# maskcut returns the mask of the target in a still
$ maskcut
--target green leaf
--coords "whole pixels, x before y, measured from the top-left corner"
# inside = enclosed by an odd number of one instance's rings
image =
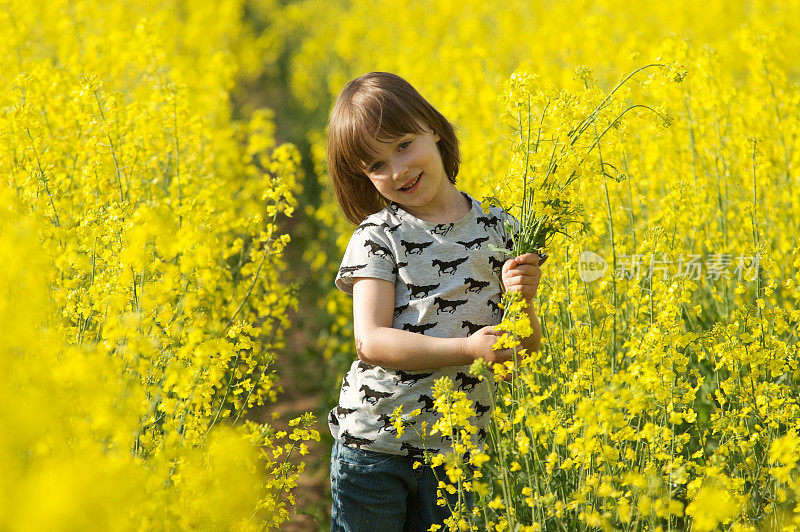
[[[489,244],[489,249],[496,252],[500,252],[508,256],[512,255],[512,251],[505,248],[503,248],[496,246],[492,244]]]

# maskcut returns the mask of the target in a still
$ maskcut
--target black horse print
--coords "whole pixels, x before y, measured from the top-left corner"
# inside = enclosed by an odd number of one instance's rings
[[[358,448],[360,451],[362,445],[368,445],[374,443],[375,440],[371,440],[364,438],[356,437],[352,435],[347,431],[344,431],[342,434],[343,442],[345,445]]]
[[[369,227],[380,227],[380,225],[372,222],[365,222],[360,225],[356,228],[355,232],[360,232],[360,231]]]
[[[432,259],[432,266],[436,266],[439,270],[438,273],[440,277],[443,274],[450,273],[455,274],[457,266],[467,261],[469,257],[462,257],[464,258],[459,258],[452,261],[443,261],[439,259]]]
[[[328,415],[328,422],[329,424],[338,426],[339,422],[335,415],[333,411],[330,411]]]
[[[466,287],[465,292],[469,292],[480,293],[482,289],[488,287],[491,283],[488,281],[483,281],[477,280],[469,277],[464,280],[467,285],[467,289]]]
[[[387,414],[383,414],[378,418],[378,422],[383,423],[383,426],[379,427],[377,432],[379,433],[382,430],[387,431],[385,432],[396,434],[397,430],[392,424],[391,417]]]
[[[491,256],[488,258],[490,266],[495,270],[502,269],[503,263],[504,265],[504,261],[500,259],[496,259],[495,257]]]
[[[466,242],[460,241],[456,241],[456,243],[463,245],[467,250],[474,249],[472,248],[479,249],[481,244],[489,240],[489,237],[482,237]]]
[[[398,273],[400,268],[405,268],[408,264],[408,262],[397,262],[393,267],[392,274],[397,275]]]
[[[387,223],[385,222],[380,225],[388,232],[393,232],[400,228],[403,224],[399,224],[397,225],[392,227]]]
[[[348,374],[346,372],[343,378],[341,389],[343,390],[349,388],[350,385],[348,380],[347,377]]]
[[[369,247],[370,249],[367,254],[368,256],[373,254],[377,256],[384,257],[391,257],[392,255],[391,250],[387,248],[372,240],[369,239],[364,242],[364,247]]]
[[[361,402],[368,402],[373,405],[374,405],[381,399],[390,397],[394,394],[390,392],[383,392],[369,388],[367,385],[362,385],[359,391],[364,392],[364,397]]]
[[[493,217],[483,216],[477,218],[477,223],[484,224],[484,229],[488,229],[490,226],[494,226],[500,221],[499,218],[492,216]]]
[[[404,330],[416,333],[423,334],[428,330],[434,328],[438,323],[439,322],[428,324],[415,325],[411,324],[404,324],[402,328]]]
[[[434,412],[434,399],[427,395],[420,395],[417,401],[424,404],[423,409],[428,412]]]
[[[454,223],[447,224],[439,224],[435,226],[435,228],[430,230],[431,235],[438,234],[444,236],[454,227]]]
[[[433,375],[433,373],[408,373],[401,370],[395,370],[399,377],[398,384],[403,383],[408,383],[411,385],[415,384],[421,380]]]
[[[434,297],[434,304],[438,307],[436,312],[437,316],[440,312],[454,313],[457,307],[467,303],[469,300],[457,300],[451,301],[443,299],[439,297]]]
[[[493,314],[499,314],[500,312],[500,308],[499,304],[491,300],[487,300],[487,306],[489,306]]]
[[[401,239],[401,244],[404,248],[406,255],[415,254],[421,254],[425,248],[433,244],[433,241],[427,242],[423,242],[419,243],[406,241]]]
[[[424,455],[424,450],[413,446],[406,442],[401,445],[401,450],[407,451],[407,457],[422,458]]]
[[[477,433],[478,440],[481,441],[485,441],[487,434],[486,430],[484,429],[480,429]]]
[[[415,285],[408,283],[407,286],[411,293],[411,297],[428,297],[429,293],[440,286],[439,284],[431,285]]]
[[[352,413],[356,411],[356,409],[354,408],[344,408],[338,405],[337,405],[334,410],[337,417],[342,418],[343,418]]]
[[[375,366],[366,363],[360,360],[358,361],[357,367],[359,370],[366,371],[373,369]]]
[[[485,326],[483,325],[478,325],[466,320],[464,320],[461,324],[461,328],[465,328],[468,330],[468,334],[472,335],[473,334]]]
[[[345,266],[340,268],[339,273],[339,274],[343,276],[349,274],[351,274],[360,269],[364,268],[368,265],[366,264],[362,264],[364,265]]]
[[[462,372],[457,372],[455,380],[461,381],[461,384],[459,385],[459,389],[470,392],[474,390],[475,386],[480,382],[480,377],[472,377]],[[469,390],[466,388],[469,387]]]
[[[480,403],[476,401],[475,406],[476,418],[481,418],[484,414],[490,410],[490,406],[488,405],[483,405]]]
[[[395,318],[399,317],[402,313],[404,311],[410,306],[407,302],[406,304],[395,307],[394,312],[394,316]]]

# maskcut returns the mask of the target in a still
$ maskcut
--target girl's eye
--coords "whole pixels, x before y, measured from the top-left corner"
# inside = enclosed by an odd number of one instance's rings
[[[371,173],[375,172],[380,169],[383,164],[382,162],[375,162],[369,168],[369,172]],[[402,142],[398,145],[398,150],[401,151],[406,148],[410,145],[413,139],[409,139]]]

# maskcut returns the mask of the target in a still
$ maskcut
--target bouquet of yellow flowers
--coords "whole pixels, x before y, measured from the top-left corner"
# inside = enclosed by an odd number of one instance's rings
[[[505,111],[504,119],[512,130],[510,167],[505,180],[495,185],[495,194],[486,199],[515,215],[518,220],[516,228],[508,224],[507,229],[512,235],[513,248],[501,251],[512,256],[545,250],[558,233],[569,238],[573,233],[587,231],[588,223],[583,220],[583,205],[579,182],[582,175],[595,182],[606,177],[622,182],[626,175],[603,157],[601,141],[613,133],[624,135],[623,119],[629,112],[647,110],[655,114],[666,127],[671,121],[666,114],[646,104],[630,104],[619,99],[620,91],[637,73],[654,68],[662,68],[674,73],[673,79],[680,82],[685,74],[665,65],[655,63],[636,68],[605,95],[593,84],[590,69],[580,66],[575,73],[584,83],[585,90],[578,95],[562,90],[540,88],[538,77],[524,72],[514,73],[506,83],[501,96]],[[505,203],[511,203],[512,209],[507,209]],[[510,200],[503,203],[501,196]]]

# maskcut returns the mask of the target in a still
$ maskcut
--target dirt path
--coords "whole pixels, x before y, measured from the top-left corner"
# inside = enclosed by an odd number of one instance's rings
[[[293,457],[293,462],[305,461],[306,469],[301,475],[295,493],[296,500],[295,511],[290,517],[289,521],[281,525],[280,531],[299,532],[329,530],[330,524],[330,498],[328,457],[330,450],[324,440],[320,442],[312,441],[308,442],[309,453],[303,457],[297,456]],[[318,398],[312,395],[290,396],[284,393],[279,397],[278,402],[270,405],[263,420],[269,423],[277,430],[286,430],[289,421],[307,411],[315,412],[319,409]],[[323,420],[318,420],[317,429],[323,437],[328,429]],[[276,420],[271,420],[271,412],[277,412],[281,416]]]
[[[309,453],[304,456],[296,454],[291,458],[294,463],[305,462],[305,468],[294,491],[295,505],[288,521],[280,525],[280,532],[313,532],[330,530],[330,494],[329,463],[332,440],[327,423],[323,375],[330,368],[327,363],[310,354],[308,333],[304,327],[292,327],[287,338],[287,346],[279,356],[275,368],[278,374],[278,383],[283,390],[277,397],[277,402],[265,406],[258,416],[259,421],[268,423],[277,430],[287,430],[289,421],[307,412],[313,412],[317,419],[316,429],[320,435],[320,441],[307,441]],[[279,415],[277,419],[271,418],[275,412]],[[293,324],[298,322],[291,316]]]

